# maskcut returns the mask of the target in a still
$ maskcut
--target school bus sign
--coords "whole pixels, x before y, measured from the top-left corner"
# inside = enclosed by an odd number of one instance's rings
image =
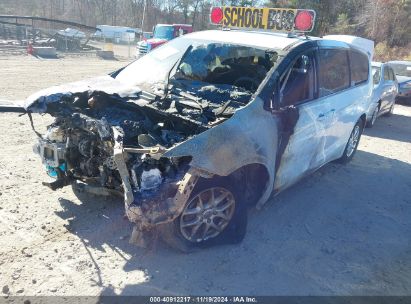
[[[264,8],[242,7],[226,7],[213,7],[211,10],[210,17],[211,23],[230,28],[243,28],[259,30],[267,30],[283,32],[309,32],[313,30],[315,18],[315,10],[298,9],[276,8]]]

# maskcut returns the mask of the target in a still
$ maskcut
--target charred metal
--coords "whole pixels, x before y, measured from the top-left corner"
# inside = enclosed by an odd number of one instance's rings
[[[204,51],[199,47],[189,54],[177,73],[179,77],[168,78],[166,84],[152,84],[148,90],[143,90],[138,87],[127,87],[120,85],[116,79],[108,76],[51,89],[31,98],[26,106],[28,113],[35,112],[47,113],[55,117],[55,121],[48,126],[46,134],[39,139],[39,143],[34,147],[34,151],[41,155],[50,176],[55,177],[56,181],[43,184],[54,190],[71,184],[82,185],[83,190],[101,188],[124,193],[127,217],[135,223],[138,231],[151,230],[154,226],[172,221],[180,214],[199,176],[212,176],[213,173],[202,172],[200,167],[196,171],[189,166],[192,158],[189,154],[176,157],[165,157],[165,153],[185,141],[224,122],[238,110],[248,104],[259,84],[264,78],[271,66],[267,60],[255,67],[256,58],[246,66],[248,62],[227,62],[207,74],[203,67],[191,64],[196,58],[195,52]]]
[[[55,121],[49,126],[45,135],[41,135],[34,151],[40,155],[49,173],[56,181],[44,184],[54,190],[72,184],[75,189],[106,194],[123,194],[126,215],[135,226],[131,241],[146,246],[156,229],[166,236],[174,223],[182,220],[185,211],[205,185],[218,194],[221,189],[220,185],[225,185],[224,202],[230,198],[236,202],[235,213],[221,214],[233,218],[228,227],[222,225],[219,229],[227,231],[216,239],[211,236],[191,237],[190,242],[206,244],[241,241],[245,232],[247,206],[254,205],[259,209],[274,191],[274,179],[283,161],[283,156],[299,118],[298,108],[292,106],[282,107],[278,106],[279,74],[289,63],[283,61],[283,54],[274,50],[212,42],[208,44],[201,43],[180,48],[180,57],[168,60],[168,67],[162,70],[162,76],[155,75],[156,81],[148,81],[152,75],[145,77],[137,76],[134,65],[144,65],[144,58],[111,75],[48,89],[31,96],[27,101],[25,108],[28,113],[47,113],[55,117]],[[220,211],[209,205],[197,216],[206,222]],[[189,214],[199,209],[191,207]]]

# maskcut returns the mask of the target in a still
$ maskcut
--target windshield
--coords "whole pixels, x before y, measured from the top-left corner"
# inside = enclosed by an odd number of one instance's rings
[[[250,91],[255,91],[267,73],[275,63],[277,59],[277,52],[272,49],[264,49],[221,42],[189,38],[187,35],[173,40],[142,57],[128,66],[117,75],[116,79],[126,83],[132,86],[138,86],[147,91],[155,91],[154,84],[165,84],[167,81],[167,77],[173,67],[182,56],[187,51],[184,57],[175,69],[177,71],[173,77],[175,80],[194,81],[215,84],[221,84],[237,86]]]
[[[164,39],[171,40],[174,38],[174,27],[170,26],[156,26],[155,29],[154,34],[154,38]]]
[[[381,67],[373,66],[372,66],[372,70],[373,82],[375,85],[379,83],[381,76]]]
[[[186,55],[182,61],[176,74],[175,78],[181,78],[187,80],[196,80],[216,84],[226,84],[244,88],[250,91],[255,91],[267,73],[274,64],[276,60],[275,53],[264,50],[246,46],[235,45],[223,43],[205,43],[193,47]]]
[[[395,74],[398,76],[400,76],[411,77],[411,61],[410,64],[400,64],[394,63],[396,64],[390,63],[390,65],[393,69]]]

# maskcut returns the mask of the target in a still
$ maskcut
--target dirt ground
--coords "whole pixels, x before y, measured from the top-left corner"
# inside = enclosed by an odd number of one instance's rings
[[[81,201],[74,195],[69,187],[53,192],[40,183],[49,179],[40,161],[30,148],[36,139],[26,116],[20,117],[16,114],[0,114],[0,292],[16,295],[187,295],[198,294],[221,295],[411,295],[411,107],[396,106],[393,116],[380,118],[373,129],[366,131],[361,140],[359,150],[349,165],[330,164],[271,200],[261,211],[252,210],[249,215],[249,224],[246,238],[240,245],[215,247],[187,255],[176,252],[159,243],[150,251],[127,244],[132,226],[124,217],[122,201],[90,197]],[[0,100],[20,100],[39,89],[49,86],[109,72],[126,64],[118,61],[105,61],[90,57],[68,58],[56,60],[40,60],[22,56],[18,57],[0,57]],[[33,120],[41,131],[51,121],[50,117],[36,115]]]

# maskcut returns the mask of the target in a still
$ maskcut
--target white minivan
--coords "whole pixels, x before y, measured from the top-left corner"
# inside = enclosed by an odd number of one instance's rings
[[[227,242],[235,243],[244,238],[248,206],[261,207],[269,198],[325,164],[335,160],[345,163],[353,158],[363,130],[373,88],[369,57],[364,51],[344,42],[290,34],[232,29],[193,32],[173,40],[111,75],[45,90],[27,99],[26,111],[48,113],[57,118],[35,147],[50,175],[56,178],[55,182],[45,184],[54,190],[72,183],[74,191],[92,189],[94,193],[116,192],[124,196],[126,213],[135,226],[131,240],[141,245],[147,245],[156,230],[170,246],[186,251],[195,247]],[[295,26],[306,28],[309,20],[315,16],[312,11],[302,10],[254,11],[246,9],[224,10],[212,11],[215,19],[231,16],[226,21],[248,24],[247,16],[273,16],[280,11],[295,21]],[[253,23],[257,27],[275,27],[261,20]]]

